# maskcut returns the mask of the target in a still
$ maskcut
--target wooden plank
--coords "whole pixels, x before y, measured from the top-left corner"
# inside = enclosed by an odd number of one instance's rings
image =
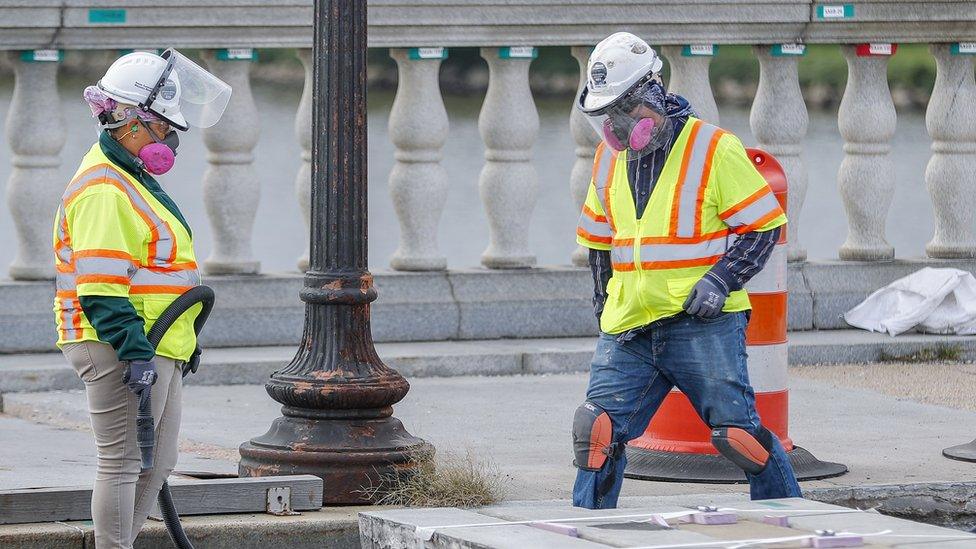
[[[174,500],[180,515],[193,515],[264,512],[267,504],[267,489],[277,487],[290,486],[292,509],[297,511],[320,509],[323,495],[323,482],[321,478],[310,475],[270,477],[214,479],[203,480],[172,478],[170,485]],[[8,490],[0,491],[0,524],[31,523],[91,519],[90,509],[91,487],[54,487],[47,488]]]

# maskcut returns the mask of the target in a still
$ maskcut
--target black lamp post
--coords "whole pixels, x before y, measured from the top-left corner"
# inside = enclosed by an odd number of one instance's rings
[[[313,125],[310,264],[300,296],[306,304],[304,332],[299,349],[292,362],[272,375],[266,386],[269,396],[283,404],[282,414],[265,434],[241,445],[240,476],[314,474],[324,479],[324,504],[364,503],[362,488],[376,483],[378,474],[408,470],[412,454],[429,446],[426,442],[409,434],[393,415],[392,405],[404,398],[410,386],[399,373],[383,364],[375,351],[370,330],[370,304],[377,296],[367,265],[367,144],[366,105],[367,3],[363,0],[315,0],[314,21]]]

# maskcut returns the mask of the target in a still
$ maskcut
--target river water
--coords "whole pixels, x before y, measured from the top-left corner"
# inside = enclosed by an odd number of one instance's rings
[[[263,272],[294,271],[305,246],[305,230],[294,191],[294,179],[300,164],[300,149],[293,129],[301,87],[257,85],[253,89],[262,131],[255,151],[254,169],[261,183],[261,195],[252,238],[255,257],[261,261]],[[483,96],[445,98],[451,126],[443,163],[451,183],[439,231],[439,244],[451,268],[476,267],[488,241],[488,223],[478,195],[478,177],[483,161],[483,148],[476,123]],[[575,246],[574,233],[578,211],[570,197],[568,181],[575,153],[568,125],[569,103],[565,100],[537,100],[542,128],[535,149],[539,191],[530,229],[530,245],[540,265],[567,264]],[[846,221],[835,178],[843,155],[834,111],[811,113],[805,156],[809,171],[809,187],[800,221],[802,242],[811,258],[835,258],[846,236]],[[900,113],[891,156],[895,165],[896,187],[886,234],[898,257],[920,257],[933,231],[931,204],[924,185],[924,169],[929,157],[929,141],[921,112]],[[369,94],[369,253],[371,270],[385,270],[397,244],[399,228],[388,192],[388,177],[393,164],[393,148],[387,133],[387,119],[394,94],[377,92]],[[202,199],[201,180],[207,164],[199,130],[183,135],[176,168],[159,180],[178,203],[193,228],[198,258],[208,258],[211,248],[211,233]],[[67,127],[67,141],[62,152],[61,177],[66,184],[97,135],[87,109],[80,97],[84,81],[61,83],[61,105]],[[0,210],[0,277],[4,277],[15,252],[14,228],[3,192]],[[747,146],[753,143],[747,109],[721,108],[722,126],[738,135]],[[0,146],[0,185],[6,190],[11,154],[7,146]],[[9,80],[0,84],[0,120],[6,120],[12,92]],[[47,108],[37,104],[38,132],[49,131]]]

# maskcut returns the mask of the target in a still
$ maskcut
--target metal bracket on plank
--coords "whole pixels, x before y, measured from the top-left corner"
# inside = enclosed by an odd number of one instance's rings
[[[291,501],[291,488],[287,486],[270,488],[267,491],[267,500],[266,513],[277,516],[293,516],[302,514],[292,510]]]

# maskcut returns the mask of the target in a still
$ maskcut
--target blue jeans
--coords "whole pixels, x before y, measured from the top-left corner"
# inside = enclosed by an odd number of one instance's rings
[[[604,409],[612,420],[614,442],[627,442],[642,435],[656,411],[673,386],[677,386],[687,397],[705,423],[711,427],[738,427],[755,435],[761,425],[755,406],[755,395],[748,379],[745,334],[748,319],[747,312],[721,314],[717,319],[703,320],[682,313],[669,322],[642,330],[618,335],[601,334],[591,366],[587,400]],[[627,459],[621,450],[614,459],[608,459],[598,472],[579,469],[573,491],[573,505],[594,509],[616,507]],[[752,499],[799,497],[801,493],[788,457],[776,436],[766,469],[756,475],[744,473],[750,483]],[[599,486],[611,475],[612,483],[605,494],[599,494]]]

